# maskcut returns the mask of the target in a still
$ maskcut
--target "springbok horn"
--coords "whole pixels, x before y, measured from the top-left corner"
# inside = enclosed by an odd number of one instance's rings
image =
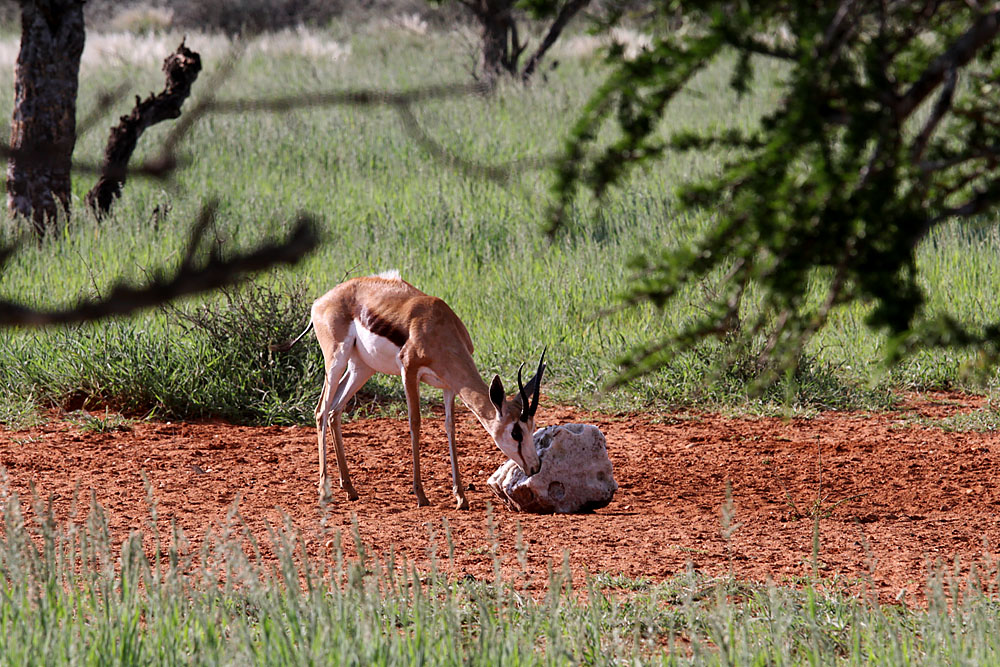
[[[519,393],[521,400],[521,408],[520,421],[525,421],[529,416],[528,412],[529,406],[529,401],[522,383],[522,376],[523,362],[519,367],[517,376]]]
[[[545,369],[544,358],[545,352],[547,348],[544,348],[540,358],[539,365],[534,378],[534,393],[528,416],[533,417],[537,410],[539,400],[541,380]]]

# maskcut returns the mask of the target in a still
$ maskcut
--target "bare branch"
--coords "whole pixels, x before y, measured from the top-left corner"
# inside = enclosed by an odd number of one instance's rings
[[[822,44],[823,51],[829,51],[833,50],[834,44],[840,41],[843,36],[853,30],[853,23],[845,23],[845,20],[855,0],[842,0],[839,6],[825,32]]]
[[[911,161],[919,162],[932,135],[945,115],[951,107],[957,78],[955,69],[950,69],[946,72],[944,85],[931,113],[927,119],[921,131],[915,139],[911,149]]]
[[[123,99],[129,87],[128,81],[121,83],[113,89],[102,91],[99,95],[96,103],[93,109],[81,120],[77,123],[77,135],[78,139],[87,133],[96,126],[103,116],[105,112],[109,111],[114,104]]]
[[[957,155],[948,158],[932,161],[926,161],[919,162],[917,166],[924,172],[928,172],[940,171],[976,160],[985,160],[995,162],[1000,160],[1000,147],[981,146],[968,152]]]
[[[350,106],[394,106],[419,103],[430,100],[438,100],[477,94],[487,94],[492,90],[490,86],[480,83],[469,84],[445,84],[423,87],[400,92],[394,92],[375,89],[362,89],[331,91],[304,95],[295,95],[265,99],[255,98],[239,98],[212,101],[199,110],[199,114],[212,113],[281,112],[296,109],[345,105]]]
[[[181,263],[181,270],[186,270],[191,268],[197,251],[205,232],[210,224],[214,223],[215,216],[218,206],[218,200],[211,200],[202,209],[197,220],[190,233],[186,251]]]
[[[214,250],[205,261],[198,263],[187,257],[173,275],[167,276],[154,272],[145,285],[134,286],[119,281],[105,296],[94,299],[83,299],[69,307],[51,310],[37,309],[12,301],[0,300],[0,327],[20,326],[24,327],[85,322],[111,316],[122,315],[162,304],[179,297],[203,292],[240,282],[251,274],[268,269],[280,264],[294,264],[318,245],[318,234],[314,220],[302,215],[295,223],[287,238],[280,242],[266,242],[249,251],[223,259]],[[200,234],[197,225],[192,232],[192,241]],[[203,212],[199,225],[207,218]]]
[[[965,189],[975,182],[981,179],[988,171],[988,167],[984,164],[972,172],[961,176],[953,183],[944,187],[936,199],[939,205],[943,206],[945,201],[953,195]]]
[[[187,165],[187,160],[176,158],[172,156],[167,160],[161,156],[147,160],[136,166],[131,167],[128,171],[128,175],[134,177],[144,177],[156,180],[164,180],[170,177],[171,173],[176,169]],[[16,159],[44,164],[53,155],[54,151],[45,147],[40,147],[33,149],[19,149],[11,148],[9,144],[0,141],[0,159]],[[100,176],[103,172],[103,166],[98,164],[73,161],[70,168],[72,172],[79,174],[90,174]]]
[[[932,226],[952,217],[966,217],[980,213],[997,204],[1000,200],[1000,183],[995,182],[985,190],[981,190],[961,205],[951,208],[946,209],[940,214],[931,220],[928,226]]]
[[[509,28],[511,43],[511,51],[508,57],[507,67],[510,72],[516,72],[518,62],[529,41],[520,42],[516,21],[512,20],[509,23]]]
[[[310,95],[289,96],[266,99],[238,98],[221,101],[212,99],[201,101],[191,108],[168,136],[160,155],[128,169],[128,177],[144,177],[159,180],[169,178],[173,171],[187,165],[189,160],[174,155],[173,148],[201,116],[213,113],[224,114],[254,112],[281,112],[299,109],[335,106],[395,106],[463,96],[488,94],[493,88],[485,83],[446,84],[413,89],[408,91],[396,92],[368,89],[323,92]],[[0,157],[44,161],[50,158],[43,146],[32,150],[11,148],[9,144],[0,141]],[[72,162],[72,172],[99,175],[103,173],[103,166],[82,162]]]
[[[529,81],[536,69],[541,59],[558,38],[566,25],[576,14],[589,4],[589,0],[569,0],[561,9],[549,29],[542,42],[530,57],[523,70],[521,77],[524,82]]]
[[[750,37],[739,39],[734,39],[730,41],[734,46],[742,50],[755,54],[775,58],[782,60],[794,60],[797,56],[793,51],[775,46],[771,46]]]
[[[555,157],[530,158],[491,165],[469,160],[447,149],[436,141],[420,126],[409,105],[399,105],[396,109],[400,116],[404,127],[413,140],[417,143],[435,159],[451,167],[459,169],[467,174],[501,183],[509,183],[525,168],[539,169],[555,163]]]
[[[167,76],[164,90],[156,95],[151,94],[144,100],[136,99],[136,105],[129,116],[122,116],[118,125],[112,129],[106,149],[102,175],[86,197],[86,203],[99,218],[108,213],[115,199],[120,197],[122,187],[126,180],[128,163],[143,132],[152,125],[180,116],[182,107],[201,69],[201,60],[199,54],[187,48],[183,42],[164,60],[163,69]]]
[[[954,71],[964,66],[978,53],[981,48],[993,40],[1000,31],[1000,9],[995,9],[978,18],[969,30],[961,36],[942,54],[933,61],[909,90],[896,101],[894,110],[897,120],[901,122],[915,111],[927,96],[940,85],[950,71]]]

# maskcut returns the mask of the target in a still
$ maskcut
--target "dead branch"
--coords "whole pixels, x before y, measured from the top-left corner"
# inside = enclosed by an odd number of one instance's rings
[[[172,131],[164,141],[164,149],[159,155],[127,169],[127,176],[164,180],[170,178],[174,171],[187,165],[189,161],[174,154],[173,149],[203,115],[263,112],[277,113],[301,109],[340,106],[399,106],[455,97],[487,94],[491,89],[485,83],[428,86],[399,92],[370,89],[340,90],[303,95],[266,98],[239,98],[224,100],[210,99],[199,104],[185,114],[176,131]],[[30,150],[14,148],[0,140],[0,159],[12,158],[43,161],[50,158],[46,149],[40,146]],[[74,161],[71,168],[75,174],[103,174],[104,168],[96,164]]]
[[[580,11],[589,4],[589,0],[571,0],[562,7],[539,46],[530,57],[523,70],[521,77],[523,82],[528,82],[534,73],[541,59],[558,38],[566,24]]]
[[[191,233],[185,258],[172,275],[157,271],[151,272],[147,283],[136,286],[119,281],[104,295],[94,299],[82,299],[69,307],[53,309],[36,309],[10,300],[0,300],[0,327],[22,326],[27,327],[86,322],[110,316],[124,315],[143,309],[160,305],[179,297],[200,293],[241,282],[251,275],[281,264],[294,264],[317,246],[319,239],[316,223],[307,216],[300,216],[295,222],[290,232],[284,241],[267,241],[248,251],[223,258],[216,247],[212,248],[204,259],[198,260],[193,248],[197,246],[206,226],[211,219],[213,205],[209,204],[202,212]]]
[[[952,217],[967,217],[981,213],[1000,202],[1000,183],[993,182],[988,184],[986,188],[977,192],[962,204],[944,210],[930,221],[928,228]]]
[[[143,132],[151,126],[166,120],[177,118],[181,115],[181,108],[201,70],[201,60],[199,54],[189,49],[183,41],[165,60],[162,68],[166,75],[165,89],[157,95],[150,94],[145,100],[136,99],[136,105],[128,116],[122,116],[118,125],[112,129],[106,149],[101,177],[86,197],[86,202],[99,219],[109,212],[114,201],[119,197],[127,176],[128,163]]]

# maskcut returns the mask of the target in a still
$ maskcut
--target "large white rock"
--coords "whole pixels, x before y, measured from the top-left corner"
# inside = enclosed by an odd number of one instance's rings
[[[586,424],[568,424],[551,426],[535,431],[534,441],[541,463],[541,470],[530,478],[512,461],[506,461],[489,479],[487,484],[509,509],[516,511],[542,514],[584,512],[603,507],[610,503],[618,487],[607,452],[605,437],[597,426]]]

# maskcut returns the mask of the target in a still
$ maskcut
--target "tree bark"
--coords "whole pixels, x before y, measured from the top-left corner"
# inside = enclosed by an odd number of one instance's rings
[[[119,124],[112,129],[106,148],[101,177],[86,197],[86,202],[99,219],[108,213],[114,201],[119,197],[126,179],[128,163],[140,137],[147,128],[165,120],[177,118],[181,115],[181,107],[189,95],[191,88],[201,69],[201,63],[199,54],[187,48],[183,42],[164,60],[163,69],[167,76],[164,90],[158,95],[151,94],[144,100],[136,99],[136,105],[128,116],[121,116]]]
[[[21,0],[22,34],[19,54],[15,70],[15,95],[10,138],[11,153],[7,170],[7,205],[11,214],[24,216],[32,220],[37,235],[44,235],[56,219],[60,208],[65,212],[69,211],[71,188],[71,160],[76,138],[76,105],[79,69],[85,38],[82,0]]]
[[[481,27],[482,52],[480,62],[481,74],[485,83],[492,86],[501,75],[519,76],[524,83],[529,83],[542,59],[561,34],[566,25],[589,4],[590,0],[566,0],[561,6],[541,43],[528,60],[522,71],[519,64],[528,42],[520,42],[514,10],[516,0],[460,0],[475,16]]]
[[[482,77],[487,84],[492,85],[502,74],[516,74],[518,60],[524,47],[518,41],[515,21],[512,13],[514,0],[480,0],[471,6],[481,26],[482,50],[480,65]]]

